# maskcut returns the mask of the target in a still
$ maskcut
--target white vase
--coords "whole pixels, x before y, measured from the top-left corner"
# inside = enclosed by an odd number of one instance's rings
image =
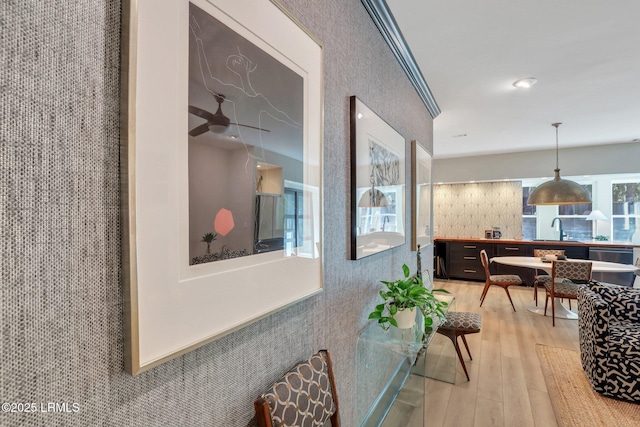
[[[416,312],[414,307],[410,309],[399,309],[394,316],[395,321],[396,320],[399,329],[407,329],[413,327],[415,323],[416,319]]]

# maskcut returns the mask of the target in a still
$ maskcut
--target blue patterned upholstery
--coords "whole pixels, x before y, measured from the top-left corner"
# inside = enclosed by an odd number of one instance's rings
[[[604,395],[634,402],[640,402],[640,289],[635,289],[612,285],[595,284],[589,287],[581,287],[578,291],[579,329],[582,366],[595,391]]]

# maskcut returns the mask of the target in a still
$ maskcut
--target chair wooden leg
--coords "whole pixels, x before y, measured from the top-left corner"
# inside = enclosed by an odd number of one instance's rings
[[[571,307],[571,299],[570,298],[568,299],[569,305],[569,310],[573,309]]]
[[[483,301],[487,293],[488,289],[490,286],[490,284],[486,283],[485,284],[480,298],[481,302]]]
[[[486,283],[485,282],[485,286],[482,293],[480,301],[480,307],[482,307],[482,305],[486,296],[487,293],[490,286],[490,284]]]
[[[458,344],[457,337],[455,330],[451,329],[438,329],[437,332],[449,338],[453,344],[466,376],[468,381],[470,380],[466,367],[465,363]]]
[[[536,308],[538,304],[538,287],[537,282],[538,281],[534,280],[534,297]]]
[[[504,289],[508,297],[514,311],[515,313],[516,311],[515,307],[512,300],[512,299],[508,290],[508,287],[504,287]]]
[[[457,353],[462,366],[466,376],[467,380],[470,381],[470,380],[466,367],[465,363],[458,344],[457,337],[457,336],[452,339]]]
[[[470,360],[473,360],[467,343],[466,339],[464,334],[460,335],[464,344],[468,354],[469,354]]]
[[[547,314],[547,308],[548,304],[549,296],[550,295],[546,294],[545,305],[544,316],[548,315]]]
[[[552,326],[555,327],[555,298],[552,294],[551,298],[552,306]]]

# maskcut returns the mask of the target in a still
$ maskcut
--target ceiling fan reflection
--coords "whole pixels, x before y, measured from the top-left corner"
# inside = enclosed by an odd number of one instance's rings
[[[228,117],[223,114],[221,109],[222,103],[226,100],[224,95],[213,94],[218,105],[218,110],[213,114],[200,108],[190,105],[188,108],[190,113],[207,120],[207,122],[192,129],[189,133],[190,136],[198,136],[207,132],[208,131],[218,134],[222,134],[232,125],[240,126],[265,132],[270,132],[270,130],[262,128],[244,124],[232,122]]]

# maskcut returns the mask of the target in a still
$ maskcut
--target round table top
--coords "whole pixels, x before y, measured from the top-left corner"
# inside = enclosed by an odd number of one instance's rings
[[[552,267],[552,262],[542,262],[540,258],[536,257],[514,256],[506,256],[502,257],[495,257],[491,258],[491,262],[495,262],[501,264],[542,270],[551,273]],[[593,260],[571,259],[566,260],[570,262],[574,261],[587,261],[592,263],[592,272],[612,272],[619,273],[640,271],[640,268],[633,265]]]

